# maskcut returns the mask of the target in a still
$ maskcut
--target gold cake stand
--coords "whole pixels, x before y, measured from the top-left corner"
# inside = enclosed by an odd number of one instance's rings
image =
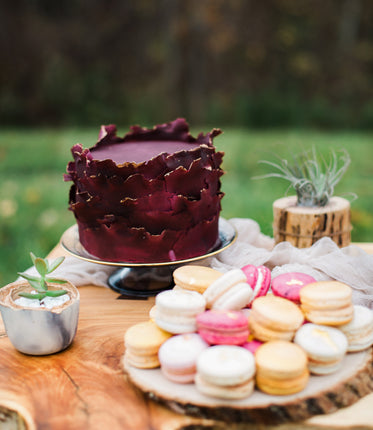
[[[237,237],[237,233],[234,227],[224,218],[219,218],[219,234],[220,244],[208,253],[187,259],[167,262],[135,263],[129,262],[116,262],[107,260],[103,260],[88,253],[80,242],[78,228],[76,224],[65,231],[61,238],[61,245],[70,254],[78,258],[88,262],[117,267],[118,269],[111,274],[108,279],[108,284],[111,289],[126,296],[133,297],[146,297],[153,296],[166,289],[172,288],[173,284],[172,272],[179,266],[196,262],[212,257],[225,250],[233,244]]]

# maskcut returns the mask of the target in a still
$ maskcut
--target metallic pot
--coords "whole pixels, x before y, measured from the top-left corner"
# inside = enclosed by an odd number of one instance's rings
[[[67,302],[63,304],[50,309],[41,307],[37,308],[26,306],[21,306],[15,303],[19,292],[24,291],[31,291],[28,282],[21,280],[8,285],[0,289],[0,309],[6,332],[13,346],[19,351],[26,354],[35,355],[43,355],[52,354],[63,350],[71,344],[75,336],[77,328],[79,315],[80,296],[77,288],[69,282],[62,285],[50,283],[48,289],[58,289],[62,288],[66,290],[70,298]]]

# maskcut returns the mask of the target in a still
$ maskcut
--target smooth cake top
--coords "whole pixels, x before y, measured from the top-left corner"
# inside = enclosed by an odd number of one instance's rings
[[[185,150],[191,150],[200,146],[200,144],[178,141],[156,140],[158,141],[138,141],[118,143],[92,148],[90,151],[94,159],[102,161],[103,160],[110,159],[117,164],[122,164],[126,162],[142,163],[155,157],[162,153],[171,154]]]

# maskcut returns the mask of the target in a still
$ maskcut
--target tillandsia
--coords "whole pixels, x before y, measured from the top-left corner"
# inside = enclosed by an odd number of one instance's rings
[[[32,288],[37,291],[35,293],[21,292],[18,294],[20,296],[32,299],[37,299],[41,300],[48,296],[49,297],[56,297],[61,296],[67,293],[67,291],[62,289],[56,290],[48,290],[48,283],[63,284],[68,282],[65,280],[48,276],[51,273],[63,262],[65,257],[60,257],[50,262],[46,259],[40,257],[36,257],[31,251],[30,255],[35,268],[40,276],[34,275],[24,272],[18,272],[18,275],[26,279]]]
[[[276,177],[284,179],[290,182],[289,188],[293,187],[296,193],[298,206],[325,206],[333,195],[335,187],[349,167],[350,163],[350,157],[347,151],[343,150],[338,154],[333,150],[328,161],[322,156],[316,152],[315,148],[312,149],[293,156],[292,163],[285,159],[280,159],[279,163],[264,160],[260,161],[277,169],[279,173],[271,173],[261,176],[261,178]]]

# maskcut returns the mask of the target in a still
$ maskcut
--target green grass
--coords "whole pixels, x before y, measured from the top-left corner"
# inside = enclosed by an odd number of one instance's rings
[[[0,181],[0,286],[14,280],[17,272],[26,269],[30,264],[29,251],[41,256],[46,255],[58,241],[65,229],[74,223],[74,217],[68,209],[68,195],[70,184],[63,182],[63,174],[71,158],[70,147],[79,141],[85,146],[91,146],[97,139],[98,129],[63,129],[59,130],[33,129],[0,130]],[[217,148],[225,152],[223,168],[226,172],[222,179],[222,187],[225,194],[222,214],[225,218],[238,217],[248,217],[257,221],[264,233],[272,235],[272,202],[286,194],[288,185],[285,181],[273,179],[255,180],[251,177],[268,173],[268,166],[257,163],[264,159],[274,161],[276,154],[284,158],[314,145],[325,155],[332,149],[337,150],[343,148],[349,152],[352,160],[350,168],[336,189],[334,194],[355,193],[359,196],[352,204],[352,219],[353,223],[352,240],[357,241],[373,241],[373,179],[371,163],[373,156],[373,134],[354,132],[320,132],[305,130],[283,130],[255,131],[235,129],[225,129],[223,135],[216,138]],[[119,132],[122,136],[128,129],[123,127]]]

